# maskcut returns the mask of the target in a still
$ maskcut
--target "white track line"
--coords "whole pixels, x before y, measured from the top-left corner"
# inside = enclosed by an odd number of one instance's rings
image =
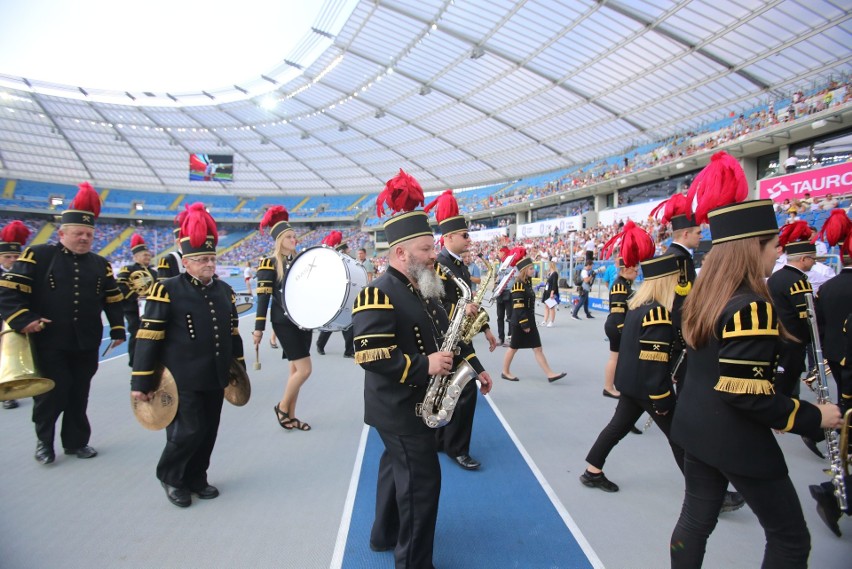
[[[349,530],[351,523],[351,517],[353,510],[362,467],[363,460],[370,427],[366,423],[363,427],[355,462],[342,515],[339,529],[331,562],[330,569],[341,569]]]

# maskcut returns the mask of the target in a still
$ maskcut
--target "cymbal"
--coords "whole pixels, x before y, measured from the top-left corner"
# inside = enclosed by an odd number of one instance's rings
[[[175,418],[178,406],[178,393],[175,381],[170,371],[166,368],[162,368],[159,385],[153,393],[150,401],[141,401],[134,399],[131,394],[131,404],[135,417],[142,426],[150,430],[160,430],[168,426]]]
[[[230,403],[236,406],[243,406],[249,401],[251,393],[251,384],[247,372],[235,358],[231,363],[229,370],[229,384],[225,387],[224,394],[225,399]]]

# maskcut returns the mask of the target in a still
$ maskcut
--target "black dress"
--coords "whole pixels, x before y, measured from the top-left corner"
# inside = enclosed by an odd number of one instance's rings
[[[292,361],[298,360],[309,356],[312,337],[312,331],[299,328],[284,312],[283,303],[283,286],[292,258],[287,258],[283,277],[280,281],[277,276],[276,266],[277,262],[274,258],[263,258],[256,273],[257,281],[257,307],[255,329],[261,331],[265,330],[267,312],[270,311],[272,327],[283,349],[282,358]],[[271,302],[271,311],[268,308]]]
[[[535,298],[531,283],[528,279],[526,282],[516,281],[513,286],[511,293],[512,314],[510,322],[511,338],[510,348],[515,349],[537,348],[541,346],[540,336],[536,325],[534,308]]]

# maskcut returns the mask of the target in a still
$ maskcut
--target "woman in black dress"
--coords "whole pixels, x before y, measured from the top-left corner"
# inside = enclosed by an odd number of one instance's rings
[[[253,338],[255,346],[259,345],[262,339],[270,303],[272,328],[283,349],[282,357],[289,360],[289,377],[281,400],[274,408],[279,425],[286,430],[298,430],[307,431],[311,429],[309,424],[296,418],[295,411],[300,388],[308,379],[312,371],[310,348],[312,336],[311,330],[302,330],[285,315],[283,307],[283,284],[296,252],[297,236],[288,221],[289,215],[283,206],[272,206],[266,213],[260,225],[261,231],[268,229],[274,241],[273,255],[262,259],[256,274],[257,282],[257,310]]]
[[[744,173],[735,159],[721,151],[712,157],[711,164],[697,176],[690,189],[689,203],[697,203],[695,218],[699,224],[709,220],[713,246],[683,307],[682,329],[688,352],[686,378],[678,392],[678,407],[672,426],[672,440],[684,449],[685,496],[681,513],[669,543],[672,569],[701,568],[707,541],[717,522],[728,481],[739,491],[765,530],[766,542],[762,568],[807,568],[810,538],[795,488],[790,479],[784,457],[773,431],[791,432],[817,438],[821,428],[836,428],[841,424],[839,409],[834,404],[816,405],[780,394],[775,385],[779,339],[788,334],[780,325],[765,280],[771,274],[777,255],[778,229],[771,199],[729,204],[745,198],[748,192]]]
[[[515,264],[517,275],[511,292],[512,314],[510,324],[511,342],[504,358],[502,378],[511,381],[519,381],[516,376],[511,375],[510,367],[516,352],[520,349],[531,348],[538,364],[546,374],[548,381],[552,382],[564,377],[566,373],[556,373],[550,367],[542,350],[540,337],[536,326],[534,309],[535,295],[532,289],[531,278],[536,270],[530,257],[524,257]]]
[[[553,327],[555,319],[557,307],[560,301],[558,280],[559,276],[555,262],[549,261],[549,273],[542,294],[541,300],[544,307],[544,316],[543,325],[547,327]],[[547,304],[548,300],[556,302],[551,309]]]

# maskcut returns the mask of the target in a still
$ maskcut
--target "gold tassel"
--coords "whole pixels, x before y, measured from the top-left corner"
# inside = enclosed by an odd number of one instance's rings
[[[665,352],[661,352],[646,350],[640,350],[639,360],[645,360],[663,362],[669,362],[669,354]]]
[[[692,283],[688,282],[687,281],[686,285],[681,285],[680,283],[675,287],[675,291],[677,295],[682,296],[687,296],[690,292],[692,287]]]
[[[761,380],[721,376],[714,389],[718,391],[736,394],[771,395],[775,393],[773,384],[768,380]]]
[[[391,358],[390,352],[397,347],[395,346],[391,346],[389,347],[385,347],[359,351],[355,355],[355,362],[358,364],[366,363]]]
[[[139,329],[136,334],[136,339],[139,340],[143,339],[152,340],[165,340],[165,331],[159,331],[143,330]]]

